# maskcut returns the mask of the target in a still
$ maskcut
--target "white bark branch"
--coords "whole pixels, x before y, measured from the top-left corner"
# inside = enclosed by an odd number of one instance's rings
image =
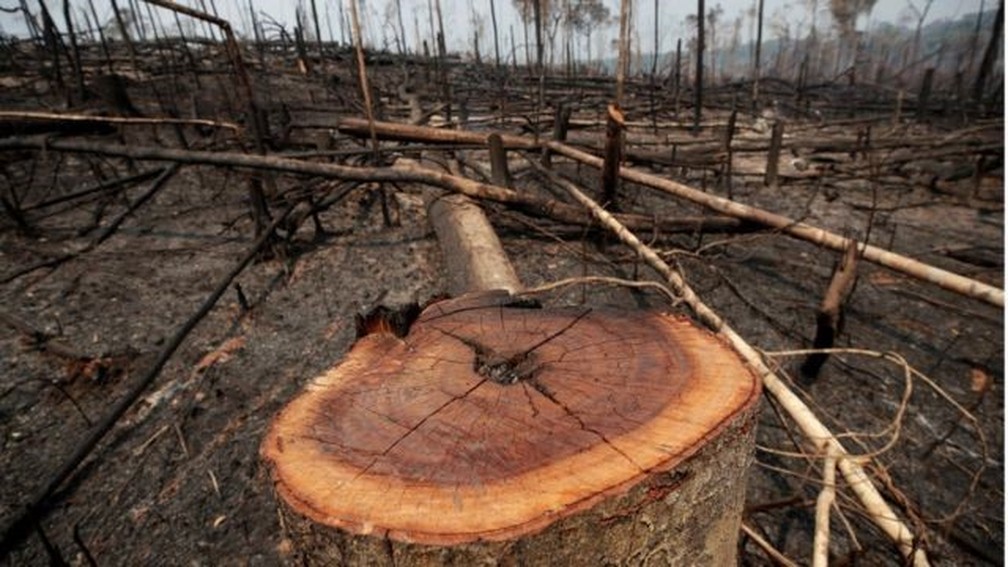
[[[899,548],[904,557],[912,558],[914,567],[922,567],[930,565],[925,552],[917,547],[912,533],[883,498],[860,464],[852,458],[837,438],[765,363],[759,353],[740,336],[698,297],[678,272],[674,270],[651,249],[617,221],[614,217],[581,191],[576,185],[552,173],[551,178],[567,191],[580,203],[590,210],[593,216],[645,259],[651,267],[665,277],[671,287],[686,302],[701,321],[730,343],[736,350],[762,377],[765,388],[796,423],[819,453],[835,455],[840,470],[848,484],[866,510],[870,518]]]

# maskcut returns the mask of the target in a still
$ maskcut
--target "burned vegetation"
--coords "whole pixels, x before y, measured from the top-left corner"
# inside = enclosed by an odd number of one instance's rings
[[[740,446],[732,469],[744,482],[740,526],[729,535],[740,564],[1001,564],[1004,541],[1003,116],[1002,12],[976,20],[976,34],[929,56],[920,42],[869,49],[851,22],[841,23],[833,41],[779,40],[734,78],[707,63],[717,18],[693,18],[692,38],[649,66],[629,48],[627,22],[610,66],[568,56],[546,59],[537,2],[517,2],[532,36],[525,51],[497,32],[464,55],[448,52],[442,28],[412,54],[398,38],[392,51],[360,45],[355,1],[339,4],[342,40],[321,41],[317,13],[291,30],[259,13],[247,38],[217,14],[161,0],[145,0],[140,7],[161,16],[99,28],[85,11],[60,19],[22,3],[32,38],[3,37],[0,46],[0,466],[0,555],[12,564],[291,563],[313,556],[308,526],[281,503],[260,450],[274,414],[343,359],[366,361],[370,381],[395,352],[419,364],[410,333],[447,341],[445,365],[478,374],[515,395],[520,411],[549,413],[619,454],[614,432],[588,423],[570,396],[593,408],[608,395],[632,421],[652,399],[616,387],[548,382],[568,361],[586,376],[594,365],[578,358],[610,347],[599,328],[619,329],[626,365],[659,385],[653,362],[674,366],[680,355],[652,342],[652,329],[692,321],[707,342],[729,348],[759,381],[735,394],[751,414],[737,435],[755,438],[754,457]],[[476,209],[503,246],[503,261],[458,234],[451,249],[438,220],[444,206]],[[665,502],[692,475],[676,473],[639,493],[650,504]],[[487,330],[503,322],[532,334],[520,345]],[[606,543],[623,517],[616,514],[594,523]],[[601,23],[560,18],[575,38]],[[641,317],[641,325],[609,322],[616,312]],[[274,460],[285,450],[277,440],[262,451]],[[465,296],[504,287],[511,295]],[[621,361],[605,361],[613,375],[624,371]],[[454,231],[478,221],[448,220]],[[353,419],[368,413],[346,402]],[[423,463],[431,477],[445,468]]]

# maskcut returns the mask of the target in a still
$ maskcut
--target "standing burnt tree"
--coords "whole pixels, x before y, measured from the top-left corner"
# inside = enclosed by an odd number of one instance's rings
[[[703,73],[704,63],[703,63],[705,44],[704,22],[705,18],[704,0],[697,0],[696,33],[695,74],[694,87],[693,130],[695,134],[699,133],[702,116],[703,92]]]

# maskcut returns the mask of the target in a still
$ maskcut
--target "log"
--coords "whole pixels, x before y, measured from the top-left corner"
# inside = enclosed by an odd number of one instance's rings
[[[403,339],[389,333],[370,334],[357,341],[342,363],[314,380],[274,421],[261,449],[272,473],[286,528],[300,563],[358,565],[597,564],[658,562],[664,564],[734,565],[747,469],[753,457],[755,414],[760,387],[753,374],[724,343],[682,318],[651,312],[620,312],[577,308],[545,310],[510,304],[509,297],[483,294],[435,303],[425,310]]]
[[[405,167],[357,167],[309,162],[287,158],[223,152],[196,151],[159,147],[100,143],[86,140],[54,140],[37,137],[0,137],[0,150],[32,148],[81,153],[95,153],[150,160],[249,168],[256,170],[279,171],[358,181],[373,181],[416,182],[448,188],[470,196],[488,199],[507,204],[520,204],[549,216],[555,203],[538,198],[532,198],[502,188],[436,172]],[[778,229],[783,233],[834,250],[845,250],[850,240],[837,234],[761,209],[708,194],[669,179],[664,179],[624,166],[619,173],[623,178],[691,201],[729,216]],[[1000,307],[1004,307],[1004,292],[1000,288],[938,268],[875,246],[859,243],[862,250],[861,259],[939,286],[950,291]],[[601,167],[602,159],[564,144],[550,141],[546,143],[555,153],[594,167]],[[705,220],[702,230],[717,230],[708,227]]]
[[[442,244],[444,260],[448,268],[449,283],[448,290],[452,295],[460,295],[469,290],[505,290],[510,293],[518,291],[521,285],[492,228],[479,206],[466,196],[457,194],[449,194],[438,199],[431,205],[428,216]]]
[[[400,141],[422,141],[459,144],[470,144],[476,146],[482,146],[486,144],[487,134],[460,130],[440,129],[429,127],[377,121],[374,124],[374,132],[380,139]],[[359,118],[347,117],[339,121],[337,128],[340,133],[358,136],[370,134],[367,121]],[[509,149],[535,149],[541,147],[533,140],[513,135],[501,134],[501,140],[504,146]]]

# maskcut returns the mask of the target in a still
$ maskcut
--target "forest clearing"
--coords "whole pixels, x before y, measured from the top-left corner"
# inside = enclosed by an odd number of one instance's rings
[[[650,2],[514,1],[527,43],[496,29],[502,2],[488,2],[495,25],[449,53],[439,1],[414,6],[430,19],[430,35],[409,49],[401,9],[380,37],[362,37],[357,1],[299,3],[299,21],[289,26],[250,9],[251,32],[240,34],[210,3],[119,0],[112,23],[100,25],[95,6],[20,2],[31,37],[0,36],[0,524],[4,564],[492,564],[1001,565],[1004,545],[1004,127],[1003,0],[964,28],[918,27],[890,43],[856,28],[863,9],[832,1],[833,32],[764,39],[762,0],[752,58],[729,44],[725,20],[692,17],[691,35],[665,51],[640,46],[650,29],[631,30],[629,10],[650,10]],[[592,34],[607,26],[620,28],[612,58],[591,57]]]

